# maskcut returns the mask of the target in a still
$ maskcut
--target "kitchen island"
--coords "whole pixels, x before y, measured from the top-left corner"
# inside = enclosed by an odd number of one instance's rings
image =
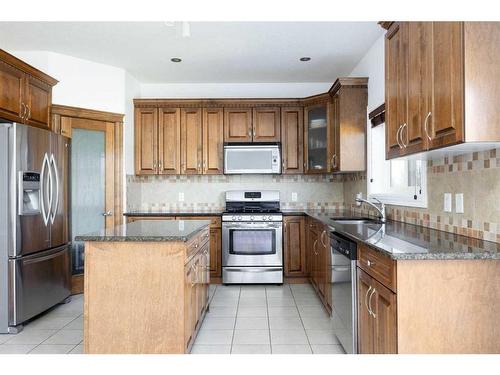
[[[84,352],[90,354],[128,354],[183,353],[189,352],[208,308],[209,263],[209,220],[150,221],[146,220],[118,226],[110,230],[76,237],[77,241],[85,241],[84,306]]]

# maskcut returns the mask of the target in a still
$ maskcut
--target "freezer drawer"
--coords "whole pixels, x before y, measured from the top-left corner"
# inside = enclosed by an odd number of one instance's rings
[[[9,312],[9,325],[12,326],[20,324],[27,320],[61,302],[70,295],[71,284],[70,273],[70,259],[69,246],[64,246],[21,258],[9,260],[11,308]]]

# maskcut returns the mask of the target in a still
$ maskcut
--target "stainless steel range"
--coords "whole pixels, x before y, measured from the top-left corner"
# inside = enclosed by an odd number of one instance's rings
[[[279,191],[227,191],[226,196],[226,211],[222,217],[222,283],[227,284],[264,284],[268,283],[279,284],[283,283],[283,262],[282,233],[283,219],[280,209]]]

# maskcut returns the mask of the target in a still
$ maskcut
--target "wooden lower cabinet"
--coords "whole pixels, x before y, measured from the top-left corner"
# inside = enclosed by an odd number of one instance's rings
[[[331,313],[332,309],[331,276],[331,259],[329,241],[328,227],[314,219],[308,218],[307,252],[308,256],[309,276],[310,281],[315,290],[328,312]]]
[[[306,261],[306,233],[305,228],[306,216],[286,216],[283,218],[284,224],[284,273],[285,277],[305,277],[308,275],[308,271]]]
[[[357,268],[358,300],[358,345],[359,353],[364,354],[388,354],[397,353],[397,317],[396,294],[384,286],[361,269]]]

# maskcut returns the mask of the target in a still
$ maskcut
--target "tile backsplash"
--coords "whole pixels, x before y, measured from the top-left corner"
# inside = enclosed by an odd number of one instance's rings
[[[343,204],[343,177],[332,175],[225,175],[141,176],[127,175],[127,208],[129,212],[136,211],[155,212],[159,211],[188,212],[205,212],[220,211],[224,209],[224,193],[229,190],[280,190],[281,206],[285,209],[293,209],[340,208]],[[292,201],[292,192],[297,193],[297,201]],[[184,193],[184,202],[179,201],[179,193]]]
[[[360,208],[354,204],[355,194],[360,191],[366,196],[366,172],[340,175],[246,175],[158,176],[127,176],[127,212],[140,211],[153,212],[162,211],[185,212],[218,212],[224,210],[224,193],[228,190],[246,189],[277,190],[281,191],[282,209],[307,209],[350,208],[361,213],[369,213],[365,205]],[[477,152],[456,156],[439,158],[428,161],[427,175],[428,191],[428,209],[391,205],[387,205],[387,217],[391,219],[500,243],[500,148],[482,152]],[[464,214],[443,213],[443,194],[445,193],[464,193]],[[298,197],[296,202],[292,201],[292,192],[296,192]],[[179,193],[184,193],[184,202],[178,201]]]

